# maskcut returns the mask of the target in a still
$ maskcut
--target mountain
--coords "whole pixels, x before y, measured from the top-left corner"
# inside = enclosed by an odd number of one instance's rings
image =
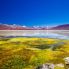
[[[69,30],[69,24],[65,24],[63,25],[59,25],[55,27],[50,28],[50,30]]]
[[[53,27],[49,28],[41,26],[34,26],[30,27],[26,26],[22,26],[13,24],[13,25],[4,24],[0,24],[0,30],[69,30],[69,24],[60,25]]]
[[[47,30],[47,27],[39,26],[33,26],[32,28],[35,30]]]
[[[0,30],[25,30],[29,29],[29,28],[21,26],[13,25],[1,24],[0,25]]]
[[[37,28],[37,26],[29,27],[25,26],[21,26],[13,24],[13,25],[4,24],[0,24],[0,30],[46,30],[46,27],[42,27],[38,26]]]

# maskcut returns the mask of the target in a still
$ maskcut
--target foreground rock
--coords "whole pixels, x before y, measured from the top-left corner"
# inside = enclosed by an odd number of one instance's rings
[[[48,64],[44,64],[41,66],[39,66],[35,69],[54,69],[54,64],[46,63]]]
[[[47,63],[37,67],[36,69],[55,69],[55,67],[61,67],[59,68],[69,69],[69,57],[65,57],[67,58],[64,58],[64,63],[66,64],[61,63],[57,64]]]
[[[64,68],[64,64],[60,63],[61,64],[52,64],[48,63],[46,64],[41,65],[43,66],[39,66],[35,69],[55,69],[56,67],[63,68]],[[67,69],[68,69],[68,68],[67,67]]]
[[[64,58],[65,64],[66,69],[69,69],[69,57],[65,57],[67,58]]]

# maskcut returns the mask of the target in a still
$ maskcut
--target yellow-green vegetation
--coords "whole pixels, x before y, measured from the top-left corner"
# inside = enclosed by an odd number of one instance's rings
[[[24,37],[18,37],[14,38],[0,38],[0,69],[36,69],[36,67],[45,63],[51,63],[56,64],[63,63],[65,65],[64,59],[65,57],[69,57],[69,40],[52,39],[48,38],[34,38],[30,37],[32,38]],[[64,68],[62,67],[55,67],[55,69],[65,69],[65,66]]]

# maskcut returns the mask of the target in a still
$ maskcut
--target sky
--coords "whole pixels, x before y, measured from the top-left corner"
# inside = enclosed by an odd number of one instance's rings
[[[63,24],[69,24],[69,0],[0,0],[0,23],[7,24],[15,24],[19,25],[34,26],[51,26]]]

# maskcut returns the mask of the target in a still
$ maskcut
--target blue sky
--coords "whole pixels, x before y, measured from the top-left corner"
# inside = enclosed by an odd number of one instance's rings
[[[42,26],[46,26],[46,25],[50,26],[62,24],[69,24],[69,0],[0,0],[0,23],[9,24],[25,25],[30,26],[34,26],[32,25],[38,26],[36,25]]]

